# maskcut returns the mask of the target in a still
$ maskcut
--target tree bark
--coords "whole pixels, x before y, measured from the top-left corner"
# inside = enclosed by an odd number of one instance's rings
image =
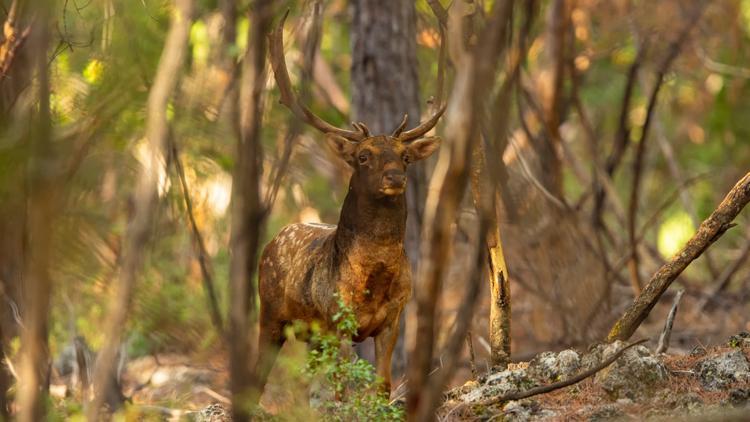
[[[50,19],[47,1],[39,1],[32,5],[39,8],[31,42],[35,52],[35,74],[37,82],[38,110],[32,113],[33,128],[30,132],[31,156],[29,166],[31,173],[28,182],[30,190],[27,223],[27,239],[32,245],[24,263],[24,282],[23,289],[25,329],[21,333],[22,344],[18,403],[19,407],[18,421],[36,421],[46,418],[46,400],[49,383],[48,317],[52,285],[49,270],[54,210],[53,205],[55,168],[51,140],[50,88],[47,61],[47,53],[50,43]]]
[[[19,326],[16,321],[15,313],[24,313],[24,301],[22,297],[24,264],[26,252],[26,229],[28,225],[28,163],[24,160],[18,160],[13,164],[7,159],[3,170],[5,179],[18,181],[0,189],[0,275],[0,361],[3,353],[10,354],[10,340],[19,335]],[[16,110],[20,105],[16,101],[21,92],[28,87],[34,74],[34,60],[40,51],[28,47],[32,42],[28,14],[19,12],[19,1],[13,1],[4,11],[2,18],[3,34],[0,44],[0,123],[0,136],[6,144],[3,154],[16,154],[23,157],[28,153],[27,134],[13,131],[12,120],[28,114],[29,110]],[[13,377],[7,365],[0,364],[0,420],[9,420],[10,405],[7,393],[12,383]]]
[[[490,349],[490,361],[493,366],[506,367],[510,361],[511,351],[510,343],[511,337],[511,316],[510,287],[507,268],[503,252],[498,221],[498,212],[495,191],[495,184],[486,168],[488,168],[485,148],[480,143],[475,149],[472,163],[471,180],[473,201],[477,210],[488,218],[487,231],[485,240],[487,252],[486,269],[485,273],[489,282],[491,298],[490,305],[489,331]],[[501,160],[497,165],[503,165]]]
[[[352,20],[351,46],[352,56],[351,75],[353,120],[364,122],[375,135],[389,134],[399,125],[405,113],[409,115],[410,127],[418,125],[420,114],[418,70],[416,54],[416,15],[414,2],[407,0],[388,1],[368,0],[351,0]],[[412,273],[416,273],[420,238],[427,184],[425,164],[411,166],[407,171],[407,224],[405,246],[411,265]],[[394,372],[397,377],[405,371],[406,360],[403,324],[398,344],[394,353]]]
[[[697,232],[680,251],[676,254],[653,275],[641,293],[611,329],[607,339],[609,341],[629,339],[647,316],[669,286],[691,262],[697,258],[727,230],[732,226],[732,221],[750,200],[750,173],[747,173],[730,191],[716,209],[700,226]]]
[[[237,155],[238,159],[233,177],[231,236],[230,289],[229,331],[230,381],[233,420],[242,422],[251,419],[251,408],[259,399],[252,367],[255,358],[253,344],[257,337],[255,328],[257,291],[254,278],[266,212],[262,203],[260,189],[263,159],[260,128],[263,113],[262,94],[266,77],[265,68],[267,45],[266,36],[271,26],[273,3],[269,0],[256,0],[251,5],[249,13],[250,26],[248,36],[248,47],[243,60],[238,102],[239,115],[235,116],[233,128],[237,137]]]

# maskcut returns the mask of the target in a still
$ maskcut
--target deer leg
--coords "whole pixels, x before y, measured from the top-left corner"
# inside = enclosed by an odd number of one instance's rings
[[[257,360],[255,373],[256,373],[258,385],[258,394],[262,394],[264,388],[269,374],[274,364],[280,349],[286,340],[283,332],[285,324],[283,321],[278,321],[272,318],[264,317],[261,312],[258,348],[259,355]]]
[[[374,337],[375,343],[376,367],[377,373],[383,380],[382,391],[389,395],[391,391],[391,358],[398,338],[399,330],[398,322],[400,318],[396,317],[390,324]]]

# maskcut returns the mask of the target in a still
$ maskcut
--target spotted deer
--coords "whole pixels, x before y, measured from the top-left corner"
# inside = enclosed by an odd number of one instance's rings
[[[411,293],[411,272],[404,248],[405,227],[407,215],[405,192],[407,166],[431,155],[440,146],[440,138],[424,135],[435,126],[445,108],[438,110],[429,120],[410,130],[405,130],[408,117],[389,135],[372,136],[364,123],[353,123],[354,130],[346,130],[333,126],[312,113],[294,94],[283,55],[282,21],[269,36],[269,54],[282,102],[299,118],[326,135],[327,142],[331,149],[351,167],[353,171],[337,225],[305,223],[288,225],[265,247],[259,261],[260,328],[259,337],[260,357],[255,371],[262,390],[279,349],[285,341],[284,332],[286,326],[297,320],[308,322],[317,321],[323,329],[335,329],[332,317],[339,309],[337,297],[353,310],[358,326],[355,343],[374,336],[377,374],[384,379],[383,391],[390,392],[391,376],[391,357],[399,332],[399,316]]]

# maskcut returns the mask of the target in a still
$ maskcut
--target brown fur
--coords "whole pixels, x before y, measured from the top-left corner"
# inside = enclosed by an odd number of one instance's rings
[[[384,389],[390,392],[391,374],[391,357],[398,335],[399,316],[411,293],[411,273],[403,245],[406,219],[405,190],[407,164],[429,156],[439,145],[439,138],[424,138],[406,145],[391,137],[372,137],[356,144],[334,135],[329,135],[328,140],[334,150],[355,169],[341,212],[338,226],[319,224],[293,224],[285,227],[264,249],[259,263],[260,325],[259,346],[261,353],[257,369],[259,384],[263,388],[279,348],[284,344],[284,327],[294,321],[319,322],[324,329],[334,329],[332,315],[338,311],[336,293],[353,310],[358,323],[358,330],[354,342],[374,336],[377,372],[385,381]]]

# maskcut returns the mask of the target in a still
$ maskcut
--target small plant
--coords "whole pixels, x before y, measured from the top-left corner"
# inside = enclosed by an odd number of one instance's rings
[[[309,352],[305,373],[309,378],[323,378],[323,388],[331,392],[333,397],[329,400],[325,400],[319,406],[324,420],[339,421],[400,421],[404,419],[403,409],[390,404],[388,395],[380,391],[382,380],[375,375],[375,370],[368,361],[357,358],[355,354],[344,352],[352,349],[352,337],[357,333],[357,322],[352,309],[347,306],[340,297],[336,297],[339,311],[331,317],[336,324],[336,333],[325,332],[314,327],[311,342],[315,347]]]

